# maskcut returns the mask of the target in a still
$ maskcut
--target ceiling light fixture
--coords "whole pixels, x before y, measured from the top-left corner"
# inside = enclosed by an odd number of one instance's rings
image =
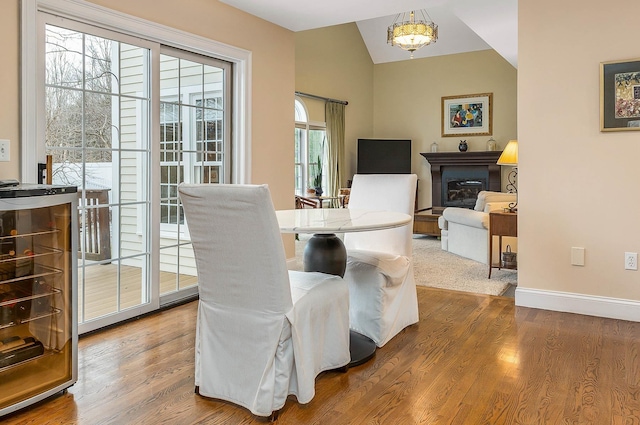
[[[422,20],[416,20],[415,11],[407,12],[398,14],[395,19],[393,24],[388,27],[387,38],[387,42],[393,46],[398,46],[404,50],[411,52],[410,58],[413,59],[413,52],[418,49],[425,46],[436,42],[438,37],[438,27],[431,19],[425,10],[418,10],[422,17]],[[409,15],[407,20],[407,13]]]

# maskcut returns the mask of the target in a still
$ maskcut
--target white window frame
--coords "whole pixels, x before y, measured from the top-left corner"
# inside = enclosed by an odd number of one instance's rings
[[[296,95],[295,100],[294,108],[296,111],[296,119],[299,111],[300,115],[304,115],[305,121],[295,120],[294,128],[303,130],[303,135],[302,139],[301,154],[303,156],[302,169],[303,188],[302,189],[303,193],[299,193],[297,195],[306,196],[306,191],[309,178],[309,134],[310,130],[324,130],[326,136],[326,122],[310,121],[308,111],[305,103]],[[323,155],[323,186],[326,186],[326,146]],[[295,157],[294,165],[300,164]],[[299,104],[301,108],[298,107]]]
[[[194,183],[195,179],[195,167],[201,165],[202,161],[198,162],[191,152],[196,150],[197,142],[193,136],[196,126],[196,118],[192,110],[188,105],[194,105],[193,98],[200,97],[205,99],[219,97],[223,98],[225,102],[233,104],[232,95],[225,84],[219,82],[207,83],[204,87],[204,92],[194,87],[180,90],[176,88],[160,90],[160,102],[177,102],[181,115],[182,149],[183,155],[182,159],[183,173],[182,179],[186,183]],[[218,165],[224,173],[220,178],[220,182],[226,183],[233,182],[230,171],[236,166],[229,163],[229,156],[233,162],[233,142],[229,142],[227,135],[230,127],[229,116],[233,111],[225,115],[223,127],[225,133],[223,150],[224,154],[223,161],[218,161],[218,164],[206,164],[210,165]],[[160,237],[173,238],[179,235],[181,240],[190,240],[190,235],[187,226],[176,223],[164,223],[160,220]],[[183,52],[161,47],[160,54],[173,57],[182,60],[195,61],[202,60],[204,64],[207,59],[194,57],[190,52]],[[225,73],[230,72],[226,65],[207,63],[207,65],[223,68]],[[160,165],[167,165],[161,158]]]

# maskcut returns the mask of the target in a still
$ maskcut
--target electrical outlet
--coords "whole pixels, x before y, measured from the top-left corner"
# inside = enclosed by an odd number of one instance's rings
[[[0,162],[9,162],[10,160],[10,141],[8,140],[0,140]]]
[[[634,252],[625,252],[625,270],[638,270],[638,254]]]

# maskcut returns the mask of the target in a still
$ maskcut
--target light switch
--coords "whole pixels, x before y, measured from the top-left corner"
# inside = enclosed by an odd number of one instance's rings
[[[581,247],[572,247],[571,250],[571,264],[573,265],[580,266],[584,266],[585,256],[585,248]]]
[[[0,140],[0,162],[9,162],[10,160],[10,141],[5,139],[4,140]]]

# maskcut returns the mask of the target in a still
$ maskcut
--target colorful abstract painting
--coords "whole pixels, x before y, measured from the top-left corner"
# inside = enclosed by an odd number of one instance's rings
[[[491,113],[492,93],[479,94],[456,96],[442,97],[442,137],[450,136],[485,135],[492,135],[492,117]]]

